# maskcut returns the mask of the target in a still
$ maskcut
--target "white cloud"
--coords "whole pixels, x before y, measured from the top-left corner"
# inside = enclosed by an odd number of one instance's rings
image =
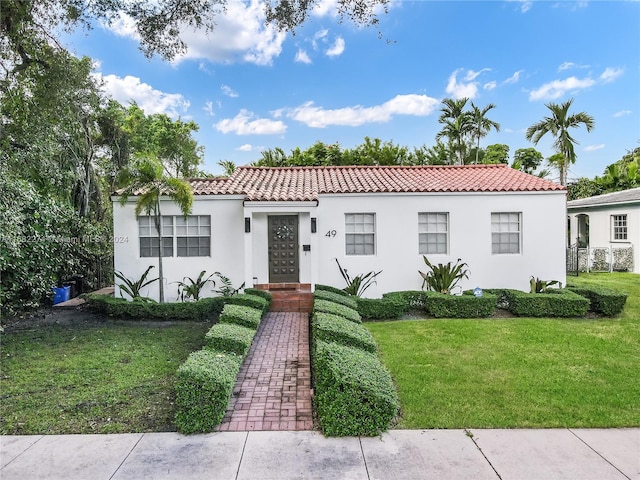
[[[330,48],[326,50],[325,54],[328,56],[332,57],[341,55],[344,52],[345,48],[345,42],[343,38],[342,37],[338,37]]]
[[[510,77],[503,81],[505,82],[502,83],[507,84],[514,84],[518,82],[520,78],[520,76],[524,70],[520,70],[515,72],[514,73],[514,74]]]
[[[592,87],[596,82],[592,79],[588,77],[584,79],[579,79],[573,76],[563,80],[554,80],[530,92],[529,97],[529,101],[557,99],[568,92],[575,92],[583,89]]]
[[[105,24],[102,26],[110,30],[118,36],[131,38],[137,40],[141,39],[137,31],[135,22],[132,18],[127,15],[120,13],[116,19],[108,26]]]
[[[370,107],[357,106],[334,109],[325,109],[321,107],[315,106],[313,102],[308,102],[287,112],[288,117],[303,123],[310,127],[323,128],[333,125],[348,126],[358,126],[368,123],[381,123],[388,122],[395,115],[427,116],[436,109],[440,102],[433,98],[423,95],[411,94],[407,95],[399,95],[381,105]]]
[[[312,62],[306,51],[302,49],[299,49],[296,54],[295,58],[295,62],[309,64],[313,63]]]
[[[491,81],[484,84],[483,89],[488,90],[492,90],[496,88],[497,84],[495,81]]]
[[[451,96],[456,99],[465,98],[473,99],[477,96],[478,90],[478,82],[459,83],[457,79],[457,75],[464,70],[462,69],[456,69],[450,76],[447,84],[446,91]],[[478,72],[469,71],[464,78],[475,79],[484,69]]]
[[[520,9],[522,13],[525,13],[529,11],[532,7],[533,2],[531,1],[523,0],[519,0],[521,4],[521,5]]]
[[[614,118],[619,118],[628,115],[629,115],[633,112],[630,110],[624,110],[617,112],[614,114],[613,115]]]
[[[589,65],[584,65],[578,64],[571,62],[564,62],[558,67],[558,71],[562,71],[570,69],[584,69],[589,68]]]
[[[472,81],[476,79],[479,75],[485,72],[491,71],[492,70],[488,68],[484,68],[479,71],[468,70],[465,76],[465,81]]]
[[[224,95],[229,96],[227,97],[235,98],[239,97],[239,94],[230,87],[226,85],[222,84],[224,85],[221,85],[221,89]]]
[[[237,150],[245,152],[249,152],[253,151],[254,147],[250,144],[244,144],[237,148]]]
[[[600,144],[596,145],[586,146],[583,150],[587,152],[596,151],[605,148],[605,144]]]
[[[613,81],[619,77],[623,74],[623,69],[619,68],[617,68],[607,67],[604,72],[600,75],[600,80],[604,83],[608,83]]]
[[[184,114],[188,110],[190,103],[182,94],[172,93],[166,93],[153,88],[151,85],[141,82],[140,78],[131,76],[126,76],[122,78],[113,74],[109,75],[95,74],[102,80],[103,84],[102,89],[106,92],[108,96],[123,104],[135,101],[146,114],[164,113],[174,118]]]
[[[255,114],[243,108],[234,118],[222,120],[213,126],[222,133],[235,133],[238,135],[249,135],[278,134],[285,133],[288,127],[281,121],[275,121],[270,119],[256,118]]]
[[[213,107],[213,102],[209,101],[208,100],[203,108],[203,110],[210,116],[215,116],[214,110]]]
[[[320,42],[324,43],[326,42],[326,38],[328,34],[328,30],[327,29],[323,29],[316,32],[312,38],[311,41],[314,50],[318,50],[318,43]]]

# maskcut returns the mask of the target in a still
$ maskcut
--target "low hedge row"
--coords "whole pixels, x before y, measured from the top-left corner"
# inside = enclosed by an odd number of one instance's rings
[[[361,298],[357,297],[357,310],[361,317],[366,320],[375,320],[392,319],[397,318],[407,311],[408,308],[406,303],[397,297],[385,297],[378,299]]]
[[[211,432],[222,421],[232,394],[236,378],[243,360],[242,356],[210,349],[205,349],[192,353],[177,371],[175,424],[179,431],[185,434]]]
[[[246,293],[242,294],[239,294],[228,297],[227,304],[239,305],[241,306],[250,307],[259,310],[264,314],[269,310],[270,300],[268,300],[262,296]]]
[[[315,284],[314,288],[315,292],[322,290],[323,291],[327,291],[338,294],[344,296],[348,297],[352,296],[343,290],[332,286],[320,284]]]
[[[346,306],[355,310],[357,310],[358,306],[357,297],[339,294],[331,291],[319,289],[314,292],[314,297],[318,299],[326,300]]]
[[[357,348],[344,346],[337,343],[316,340],[314,351],[315,406],[320,426],[326,436],[357,436],[362,435],[373,436],[378,435],[387,429],[398,413],[399,409],[399,402],[391,376],[375,355]]]
[[[240,305],[226,304],[223,309],[219,317],[219,323],[231,323],[257,330],[262,316],[262,311],[254,308]]]
[[[240,355],[244,357],[248,352],[256,332],[256,331],[250,328],[230,323],[219,323],[212,326],[205,336],[205,347],[212,349]]]
[[[376,355],[377,345],[371,334],[361,323],[359,314],[354,310],[344,305],[319,298],[315,299],[312,326],[312,363],[315,394],[314,403],[319,424],[326,436],[349,436],[366,435],[373,436],[387,430],[399,411],[399,401],[391,376]]]
[[[430,291],[425,293],[426,297],[426,303],[425,307],[427,312],[437,318],[481,318],[491,316],[496,306],[497,296],[493,294],[485,292],[479,297],[474,296],[472,292],[466,292],[462,295],[450,295]]]
[[[584,317],[589,309],[590,303],[589,299],[567,289],[551,289],[546,293],[527,293],[516,290],[502,290],[508,304],[508,310],[517,316],[532,317]]]
[[[362,325],[348,320],[343,317],[322,312],[317,312],[313,315],[312,326],[312,334],[314,339],[326,342],[334,342],[343,345],[358,348],[373,353],[377,351],[377,345],[371,333]]]
[[[328,300],[316,299],[314,294],[314,311],[323,312],[341,316],[355,323],[361,323],[361,317],[356,310],[341,304],[336,303]]]
[[[627,298],[627,294],[608,289],[603,287],[595,286],[584,287],[568,286],[567,289],[590,300],[590,311],[609,316],[619,315],[624,308]]]
[[[383,294],[383,298],[390,299],[404,306],[405,312],[411,309],[425,310],[424,309],[426,302],[426,296],[424,291],[398,291],[394,292],[390,292]]]
[[[271,293],[265,290],[263,290],[252,288],[244,288],[244,293],[252,295],[259,296],[263,298],[269,302],[269,305],[271,302],[273,297]]]
[[[89,307],[96,311],[113,317],[137,320],[199,321],[212,321],[220,314],[229,297],[219,297],[205,298],[193,302],[165,303],[145,302],[136,300],[130,301],[108,295],[91,294],[87,298]]]
[[[211,432],[223,419],[231,397],[236,378],[243,360],[249,350],[262,316],[262,310],[240,305],[226,304],[220,316],[220,322],[212,327],[205,336],[205,346],[202,350],[192,353],[178,371],[176,389],[176,410],[175,423],[181,433],[202,433]]]

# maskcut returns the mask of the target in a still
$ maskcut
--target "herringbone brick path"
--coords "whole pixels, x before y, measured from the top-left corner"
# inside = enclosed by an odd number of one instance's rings
[[[308,313],[270,312],[262,320],[251,348],[240,370],[229,407],[218,431],[282,430],[313,430],[313,423],[311,401],[311,376],[310,371]]]

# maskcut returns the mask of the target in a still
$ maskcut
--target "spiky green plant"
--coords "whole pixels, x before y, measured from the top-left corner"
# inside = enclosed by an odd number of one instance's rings
[[[422,290],[426,286],[431,290],[446,294],[450,294],[452,289],[464,278],[468,278],[469,271],[467,263],[461,262],[460,258],[453,265],[451,261],[445,264],[441,264],[434,265],[428,260],[426,256],[423,256],[424,263],[432,270],[426,273],[419,271],[419,273],[423,279]]]
[[[376,283],[376,277],[383,272],[381,271],[377,272],[373,271],[363,274],[356,275],[355,277],[351,278],[346,269],[342,268],[337,258],[336,257],[336,262],[339,268],[341,274],[347,285],[343,290],[348,294],[360,297],[372,284]]]
[[[149,266],[139,279],[135,281],[125,277],[123,273],[115,270],[114,275],[124,283],[118,285],[121,297],[123,291],[135,301],[142,301],[153,302],[153,300],[148,297],[143,297],[141,294],[141,289],[150,284],[158,280],[158,277],[147,281],[146,279],[150,271],[155,266]]]
[[[190,277],[184,277],[183,281],[173,282],[178,284],[178,291],[180,300],[184,302],[185,300],[192,299],[196,301],[200,299],[200,294],[206,283],[211,282],[215,288],[215,280],[211,279],[215,274],[214,272],[207,277],[203,278],[207,271],[202,270],[196,280],[194,280]],[[188,283],[184,281],[188,279]]]
[[[545,293],[549,287],[560,284],[560,288],[561,286],[560,282],[555,280],[549,281],[545,281],[531,275],[530,280],[530,293]]]
[[[239,293],[245,286],[245,282],[243,282],[241,286],[237,288],[234,288],[231,279],[227,277],[219,272],[215,272],[215,274],[220,280],[221,284],[222,284],[220,288],[214,291],[219,294],[223,296],[233,296]]]

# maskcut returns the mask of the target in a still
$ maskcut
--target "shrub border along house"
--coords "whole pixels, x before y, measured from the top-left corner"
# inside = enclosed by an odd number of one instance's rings
[[[89,307],[96,311],[114,317],[135,320],[195,321],[205,322],[214,320],[222,311],[230,297],[216,297],[206,298],[191,302],[164,303],[148,302],[137,300],[131,301],[121,298],[115,298],[111,295],[91,294],[87,297]]]
[[[626,303],[627,297],[626,293],[619,292],[603,287],[595,286],[583,287],[579,287],[568,285],[568,289],[590,300],[590,311],[608,316],[612,316],[620,314],[623,310]]]
[[[181,433],[208,433],[221,423],[229,403],[240,367],[249,349],[263,314],[262,310],[240,305],[226,304],[220,316],[219,323],[213,326],[206,335],[206,345],[202,350],[192,353],[187,360],[178,370],[176,389],[176,412],[175,423]]]
[[[344,305],[319,298],[314,303],[311,338],[312,342],[312,366],[315,395],[314,403],[320,427],[326,436],[355,436],[359,435],[374,436],[386,431],[399,413],[399,400],[390,374],[380,361],[375,353],[377,346],[370,333],[360,322],[353,319],[360,317],[356,311]]]

